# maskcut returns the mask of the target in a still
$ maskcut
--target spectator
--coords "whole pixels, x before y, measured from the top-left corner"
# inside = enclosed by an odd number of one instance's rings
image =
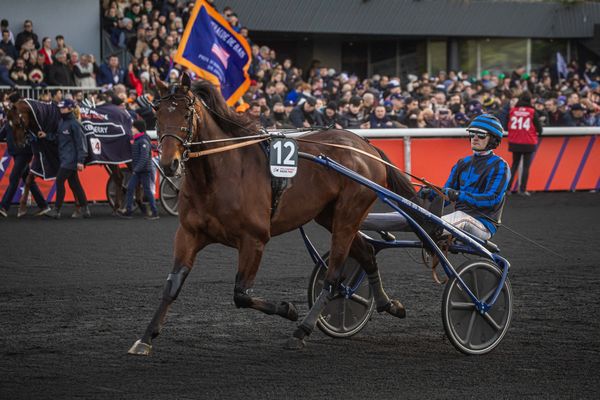
[[[24,30],[17,35],[15,43],[15,46],[19,52],[22,47],[25,44],[30,40],[32,41],[32,44],[35,49],[39,49],[40,45],[38,41],[38,36],[33,31],[33,24],[31,20],[25,20],[24,25]]]
[[[564,126],[563,118],[563,114],[558,108],[558,104],[556,99],[552,98],[546,100],[544,104],[548,117],[548,126]]]
[[[18,85],[28,85],[29,83],[27,71],[26,67],[25,62],[22,58],[17,58],[10,72],[10,78]]]
[[[9,28],[9,21],[6,19],[2,19],[0,23],[0,30],[3,31],[5,30],[9,32],[9,40],[13,45],[15,44],[15,40],[14,36],[12,32]]]
[[[29,68],[29,72],[28,77],[31,84],[35,86],[40,85],[45,85],[45,81],[47,80],[47,67],[44,63],[44,55],[40,53],[36,57],[30,65]],[[31,54],[27,52],[26,54]]]
[[[275,129],[288,129],[294,127],[289,120],[289,116],[286,110],[282,101],[276,101],[273,106],[273,120],[275,124]]]
[[[330,102],[325,108],[323,116],[323,122],[325,126],[333,126],[337,129],[341,129],[345,128],[345,121],[337,112],[337,107],[335,102]]]
[[[308,97],[301,104],[294,108],[289,117],[290,121],[294,127],[299,128],[308,128],[312,126],[323,126],[323,120],[322,116],[316,109],[316,100],[312,97]]]
[[[575,127],[592,126],[594,122],[592,119],[586,116],[586,109],[580,103],[576,103],[570,107],[570,111],[565,114],[563,120],[564,126]]]
[[[141,6],[139,3],[135,2],[125,11],[124,17],[129,19],[132,20],[134,25],[136,26],[141,22],[142,16],[142,11]]]
[[[13,87],[17,84],[10,78],[10,74],[9,72],[12,67],[14,62],[12,58],[8,56],[4,56],[4,57],[0,59],[0,85],[4,85]]]
[[[52,49],[52,39],[49,37],[44,37],[42,41],[42,47],[38,52],[38,54],[42,54],[44,57],[44,63],[45,65],[49,65],[53,64],[53,55],[54,53]]]
[[[73,52],[73,49],[65,43],[65,40],[63,35],[57,35],[55,38],[56,43],[56,47],[54,48],[53,53],[55,54],[61,51],[65,51],[67,55]]]
[[[58,86],[75,86],[75,82],[74,80],[73,73],[67,64],[67,55],[65,50],[62,50],[55,55],[56,62],[49,66],[48,71],[48,79],[47,81],[49,85]]]
[[[91,55],[83,54],[80,59],[78,63],[74,65],[73,70],[74,78],[76,86],[83,87],[96,87],[96,82],[93,63],[91,61]]]
[[[438,125],[439,128],[453,128],[457,126],[456,121],[454,120],[450,110],[449,109],[445,107],[441,107],[435,112],[437,113]]]
[[[3,29],[2,32],[2,40],[0,43],[0,50],[4,52],[4,54],[14,59],[18,57],[19,53],[14,45],[11,40],[10,33],[7,29]]]
[[[542,125],[543,126],[548,126],[549,120],[549,115],[545,107],[545,103],[544,99],[540,98],[538,98],[534,103],[535,115],[536,113],[537,117]]]
[[[357,96],[350,98],[348,112],[343,115],[345,122],[347,129],[367,129],[369,126],[369,122],[365,120],[365,116],[362,109],[362,99]]]
[[[96,78],[98,86],[107,86],[111,87],[118,84],[122,83],[126,83],[126,71],[120,67],[119,63],[119,59],[116,55],[112,55],[108,57],[108,62],[100,66],[99,73]]]
[[[387,116],[387,112],[385,106],[381,105],[377,105],[371,115],[370,114],[369,128],[374,129],[388,129],[394,127],[393,123],[389,117]]]

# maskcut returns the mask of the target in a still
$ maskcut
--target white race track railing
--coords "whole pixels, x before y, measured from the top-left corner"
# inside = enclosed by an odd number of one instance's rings
[[[438,138],[461,137],[466,137],[467,135],[465,128],[417,128],[415,129],[355,129],[351,131],[362,137],[374,139],[403,139],[404,149],[404,168],[409,174],[411,171],[411,139],[416,138]],[[543,136],[581,136],[600,135],[600,127],[544,127]],[[153,139],[157,138],[156,131],[152,130],[147,132]],[[289,136],[299,136],[301,133],[294,133]]]

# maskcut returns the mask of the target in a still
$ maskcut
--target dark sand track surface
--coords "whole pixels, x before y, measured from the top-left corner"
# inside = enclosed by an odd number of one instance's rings
[[[316,330],[303,351],[288,351],[282,347],[295,327],[295,323],[251,310],[239,310],[232,304],[237,255],[233,249],[213,245],[201,253],[149,358],[128,356],[127,351],[144,330],[158,304],[171,263],[173,237],[179,221],[165,215],[158,221],[114,219],[106,205],[92,206],[93,220],[16,219],[13,215],[0,221],[0,399],[328,399],[475,398],[598,398],[600,386],[600,195],[591,193],[534,194],[531,198],[510,197],[505,210],[504,223],[563,255],[563,259],[542,250],[503,230],[493,238],[512,265],[509,275],[514,294],[514,314],[511,328],[501,344],[488,356],[466,356],[456,351],[444,334],[440,310],[443,287],[434,283],[428,270],[417,262],[420,251],[390,250],[377,256],[387,294],[404,302],[408,315],[403,321],[377,313],[362,331],[350,339],[333,339]],[[307,310],[307,284],[313,266],[297,231],[275,238],[269,243],[253,293],[268,299],[294,301],[303,317]],[[327,250],[329,234],[314,224],[307,229],[320,249]]]

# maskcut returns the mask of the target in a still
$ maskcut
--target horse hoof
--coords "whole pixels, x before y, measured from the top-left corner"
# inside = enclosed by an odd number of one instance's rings
[[[285,349],[290,350],[300,350],[304,348],[306,344],[304,340],[294,337],[290,337],[292,338],[289,338],[285,345]]]
[[[398,318],[405,318],[406,316],[406,311],[403,305],[397,300],[391,300],[391,304],[387,312],[392,315]]]
[[[403,305],[397,300],[392,300],[384,306],[380,308],[377,309],[378,312],[384,312],[384,311],[395,317],[400,318],[405,318],[406,316],[406,311]]]
[[[140,340],[137,340],[131,348],[129,349],[128,354],[133,355],[149,356],[150,355],[152,350],[152,346],[148,344],[144,343]]]
[[[292,303],[287,303],[288,308],[286,316],[286,318],[292,321],[297,321],[298,319],[298,312],[294,304]]]

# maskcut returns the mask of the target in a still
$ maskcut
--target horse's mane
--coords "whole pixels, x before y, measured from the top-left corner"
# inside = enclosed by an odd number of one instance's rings
[[[209,108],[209,112],[219,127],[225,132],[234,136],[242,136],[256,134],[260,128],[259,122],[252,119],[248,115],[238,113],[228,106],[224,99],[216,87],[212,85],[209,81],[203,80],[197,80],[192,85],[192,93],[203,100]]]

